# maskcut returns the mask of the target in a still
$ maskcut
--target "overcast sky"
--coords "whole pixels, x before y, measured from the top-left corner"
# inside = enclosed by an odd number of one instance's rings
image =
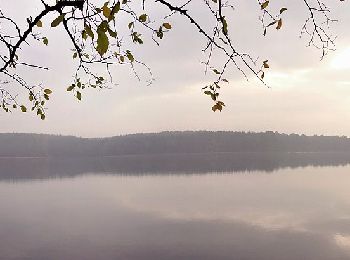
[[[88,90],[83,93],[83,99],[80,103],[64,89],[70,84],[74,70],[74,63],[71,58],[70,44],[61,28],[46,30],[53,17],[45,18],[43,33],[49,37],[49,46],[45,47],[35,44],[22,50],[22,55],[28,60],[50,67],[50,72],[32,71],[23,71],[26,80],[41,83],[51,88],[54,92],[48,106],[47,119],[43,122],[31,113],[0,113],[0,132],[24,132],[47,133],[93,137],[110,136],[122,134],[144,132],[156,132],[168,130],[207,130],[262,131],[270,130],[288,133],[292,132],[309,134],[346,135],[350,136],[350,37],[348,30],[350,23],[350,4],[336,1],[324,0],[332,3],[333,16],[340,21],[332,26],[332,32],[337,35],[337,50],[329,54],[324,60],[320,62],[320,51],[305,47],[308,39],[299,37],[300,29],[307,15],[301,0],[270,1],[274,4],[288,7],[284,20],[283,28],[279,31],[271,30],[266,37],[262,37],[262,29],[258,20],[259,14],[256,10],[256,1],[235,0],[235,10],[230,13],[229,29],[237,48],[262,59],[268,59],[271,67],[266,77],[270,90],[252,78],[247,82],[240,74],[233,70],[228,71],[227,78],[231,81],[222,91],[222,98],[228,106],[220,113],[211,112],[211,101],[201,92],[201,88],[212,79],[204,75],[204,68],[201,62],[204,57],[201,50],[205,42],[192,26],[179,17],[171,17],[173,28],[166,36],[159,47],[148,42],[136,52],[151,67],[156,80],[151,86],[138,82],[128,69],[120,68],[113,70],[114,81],[119,84],[110,90]],[[9,0],[0,0],[0,6],[9,14],[24,22],[26,17],[40,12],[40,1]],[[208,22],[205,14],[201,13],[199,0],[195,0],[190,7],[196,9],[194,15],[207,26]],[[154,10],[154,15],[162,15],[165,9]]]

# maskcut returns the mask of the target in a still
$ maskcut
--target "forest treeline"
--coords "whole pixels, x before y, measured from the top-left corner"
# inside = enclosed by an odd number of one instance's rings
[[[242,153],[257,152],[261,153],[268,152],[320,152],[324,153],[335,152],[350,152],[350,139],[346,137],[332,136],[309,136],[294,134],[282,134],[275,132],[254,133],[246,132],[233,132],[187,131],[185,132],[166,132],[147,134],[135,134],[104,138],[82,138],[70,136],[51,135],[41,134],[30,134],[8,133],[0,134],[0,156],[5,157],[51,157],[94,156],[107,156],[130,155],[186,153],[204,153],[237,152]]]

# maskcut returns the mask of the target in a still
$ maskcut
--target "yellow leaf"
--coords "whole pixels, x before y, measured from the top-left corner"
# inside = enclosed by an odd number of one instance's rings
[[[36,24],[37,27],[42,27],[43,25],[41,20],[39,20]]]

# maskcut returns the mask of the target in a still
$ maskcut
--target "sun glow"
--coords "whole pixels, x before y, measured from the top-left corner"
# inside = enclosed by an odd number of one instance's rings
[[[343,51],[337,54],[333,60],[331,62],[331,67],[335,69],[350,69],[350,48],[348,48]]]

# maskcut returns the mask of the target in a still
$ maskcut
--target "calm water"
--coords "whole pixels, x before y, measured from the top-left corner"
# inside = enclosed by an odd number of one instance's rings
[[[54,174],[43,177],[44,169],[36,168],[24,159],[16,164],[10,160],[6,166],[4,160],[0,169],[0,259],[115,259],[126,260],[211,259],[268,260],[302,259],[313,260],[350,259],[350,166],[339,166],[283,168],[267,172],[265,171],[216,173],[203,171],[195,174],[170,174],[126,175],[85,170],[71,176]],[[8,173],[12,165],[18,168],[16,178],[11,179]],[[21,172],[17,166],[22,164],[31,166]],[[17,177],[27,171],[28,176]],[[40,178],[36,177],[36,172],[41,172]]]

